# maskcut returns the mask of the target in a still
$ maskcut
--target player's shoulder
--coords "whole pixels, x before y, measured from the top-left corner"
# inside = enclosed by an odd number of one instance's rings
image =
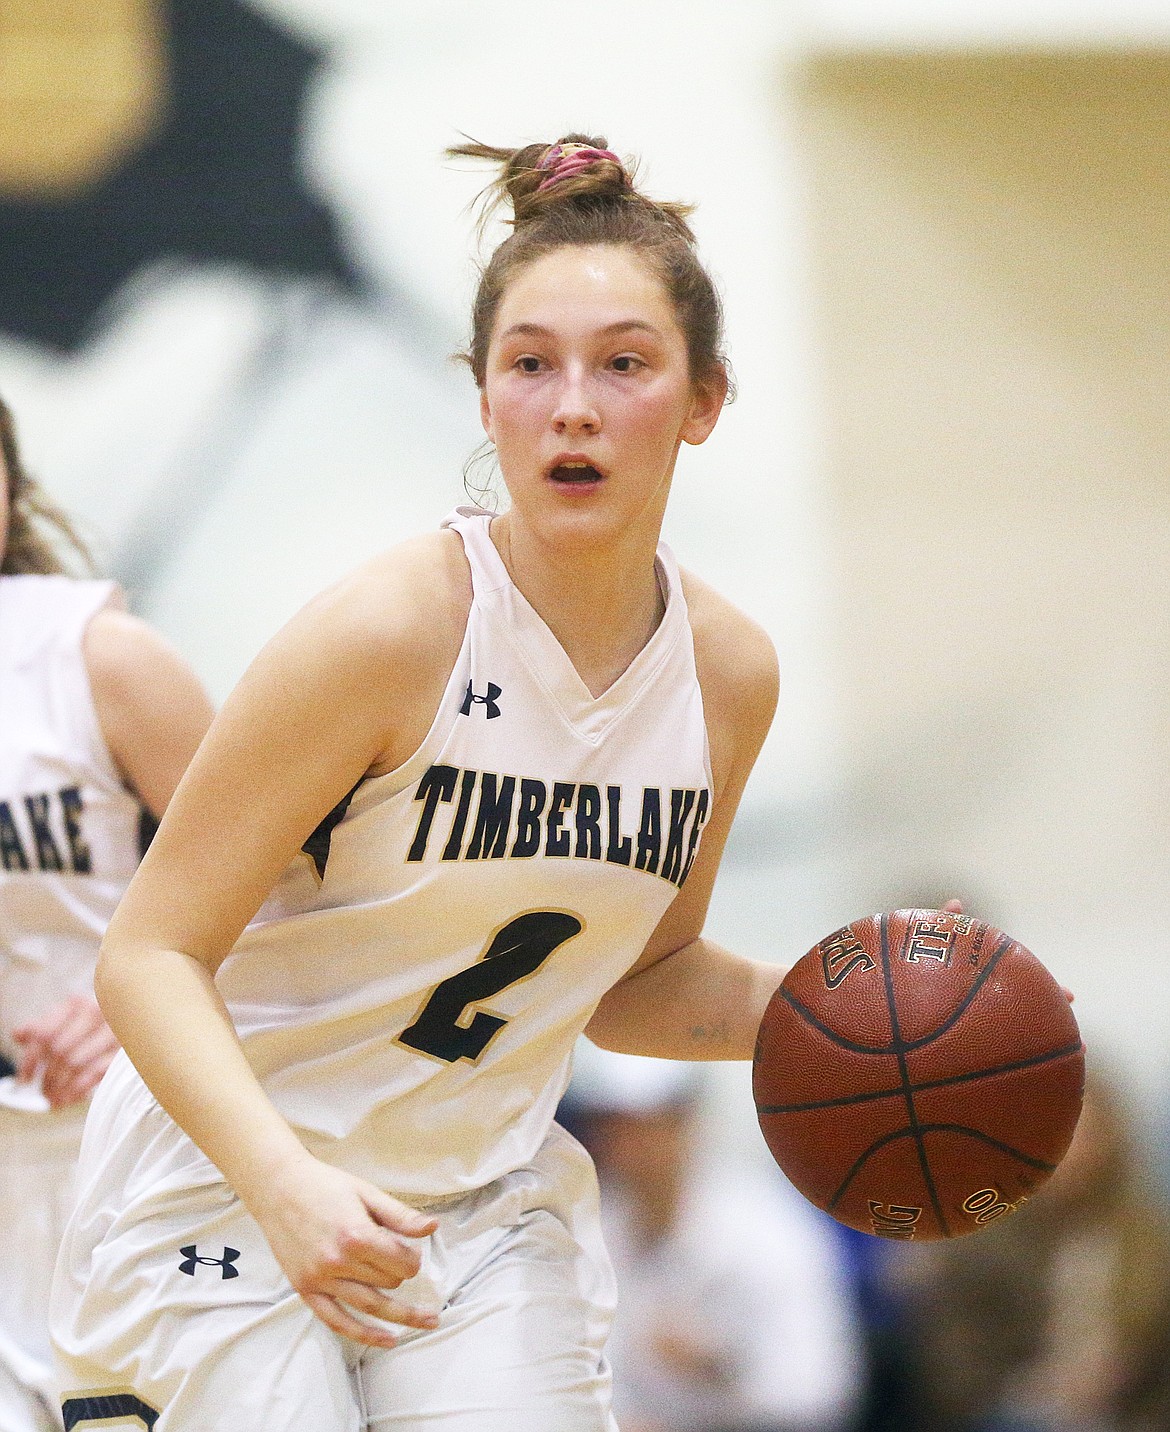
[[[457,534],[442,530],[414,538],[374,556],[311,601],[296,621],[317,639],[324,638],[339,649],[361,654],[363,665],[390,662],[394,670],[443,656],[446,648],[460,645],[472,597],[470,571]]]
[[[119,590],[114,590],[108,603],[95,612],[89,620],[82,639],[82,651],[93,700],[103,725],[119,710],[128,711],[135,720],[142,712],[156,709],[189,712],[196,724],[210,720],[211,706],[198,678],[176,648],[153,626],[126,610]]]
[[[774,644],[764,628],[701,578],[686,570],[680,574],[692,632],[697,673],[708,713],[724,713],[734,725],[747,727],[763,736],[775,712],[779,687],[779,668]]]
[[[148,680],[155,664],[170,654],[171,649],[158,632],[146,622],[126,610],[120,593],[115,593],[107,603],[94,612],[86,624],[82,638],[82,650],[89,679],[95,689],[119,689],[140,680]]]

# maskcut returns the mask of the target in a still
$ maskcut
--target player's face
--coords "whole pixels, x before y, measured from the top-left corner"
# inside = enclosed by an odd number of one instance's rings
[[[726,392],[722,382],[704,385],[691,382],[685,337],[661,282],[633,250],[615,245],[559,248],[518,272],[503,296],[488,351],[481,405],[484,427],[493,444],[515,510],[545,524],[602,539],[644,525],[658,533],[680,443],[701,443],[714,427]]]

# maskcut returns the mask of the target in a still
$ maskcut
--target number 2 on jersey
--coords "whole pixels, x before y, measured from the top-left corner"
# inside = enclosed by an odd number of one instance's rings
[[[562,911],[533,911],[517,916],[496,933],[480,961],[437,985],[414,1022],[397,1037],[400,1043],[451,1063],[461,1058],[476,1061],[508,1020],[483,1011],[476,1011],[468,1023],[459,1023],[469,1006],[489,998],[537,971],[552,952],[583,929],[580,918]]]

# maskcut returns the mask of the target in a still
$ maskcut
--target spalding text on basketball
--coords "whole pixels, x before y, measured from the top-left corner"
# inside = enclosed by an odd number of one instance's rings
[[[845,926],[822,941],[820,947],[825,983],[828,989],[837,989],[855,969],[874,970],[875,962],[855,935],[850,926]]]
[[[923,1207],[913,1206],[888,1205],[869,1199],[868,1204],[872,1222],[872,1232],[880,1237],[910,1241],[914,1239],[917,1226],[923,1212]]]

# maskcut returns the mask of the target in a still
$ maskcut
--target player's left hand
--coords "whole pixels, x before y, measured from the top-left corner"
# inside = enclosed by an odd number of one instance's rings
[[[955,914],[963,914],[963,906],[961,900],[957,899],[953,899],[946,902],[943,908],[947,912]],[[1075,996],[1072,991],[1067,988],[1062,986],[1062,991],[1071,1005],[1075,1000]]]
[[[41,1018],[14,1030],[13,1039],[23,1048],[23,1058],[17,1073],[18,1080],[29,1082],[40,1073],[42,1090],[52,1109],[60,1109],[86,1098],[101,1079],[118,1049],[118,1044],[95,1001],[74,994]]]

